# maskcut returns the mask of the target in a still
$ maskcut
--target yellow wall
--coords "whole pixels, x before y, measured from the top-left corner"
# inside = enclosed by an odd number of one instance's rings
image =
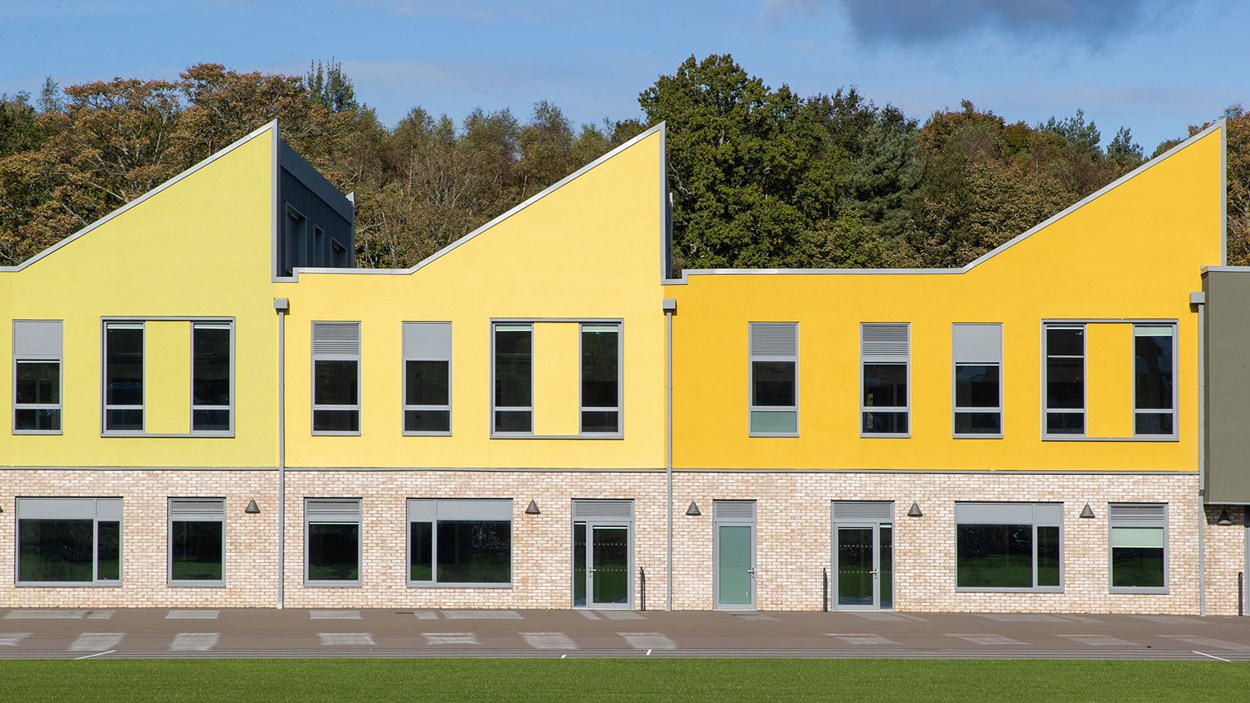
[[[1221,264],[1221,136],[1217,129],[964,273],[690,273],[686,284],[666,286],[666,295],[679,301],[674,327],[674,463],[679,468],[762,468],[1196,471],[1197,465],[1197,318],[1188,301],[1190,292],[1201,290],[1200,267]],[[1087,363],[1087,428],[1094,441],[1041,440],[1041,321],[1057,319],[1103,320],[1164,319],[1178,322],[1179,441],[1124,441],[1132,432],[1132,332],[1130,324],[1090,324]],[[951,325],[955,322],[1001,322],[1003,326],[1004,436],[1000,439],[952,439],[952,372]],[[859,326],[861,322],[911,322],[911,438],[861,438],[859,432]],[[748,438],[748,322],[797,320],[800,324],[799,379],[799,438]]]

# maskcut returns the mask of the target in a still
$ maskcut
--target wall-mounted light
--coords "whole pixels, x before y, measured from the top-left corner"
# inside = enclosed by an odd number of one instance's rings
[[[528,505],[524,511],[525,514],[530,515],[537,515],[541,513],[534,499],[531,499]]]
[[[251,498],[245,508],[245,513],[250,514],[259,514],[260,510],[255,500]]]
[[[1090,505],[1087,502],[1082,509],[1079,515],[1080,518],[1095,518],[1096,516],[1092,510]]]
[[[688,516],[700,516],[701,512],[695,501],[692,500],[689,505],[685,513]]]
[[[917,502],[913,502],[908,511],[907,512],[907,517],[922,517],[923,514]]]
[[[1226,509],[1222,509],[1216,521],[1216,524],[1222,526],[1228,526],[1233,524],[1228,512]]]

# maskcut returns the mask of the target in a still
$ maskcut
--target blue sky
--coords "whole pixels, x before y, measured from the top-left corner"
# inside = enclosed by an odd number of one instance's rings
[[[172,78],[194,63],[216,62],[241,71],[303,73],[311,60],[336,57],[356,84],[357,94],[391,126],[414,106],[460,119],[475,107],[491,110],[509,106],[522,119],[538,99],[551,100],[576,123],[640,116],[636,95],[687,57],[729,52],[747,70],[774,86],[785,83],[804,96],[852,85],[879,104],[892,103],[922,121],[935,110],[957,106],[965,98],[1008,119],[1034,123],[1083,108],[1109,141],[1118,126],[1129,126],[1148,154],[1163,139],[1184,135],[1186,126],[1218,117],[1229,104],[1250,102],[1250,50],[1243,34],[1250,26],[1250,3],[1227,0],[719,0],[609,2],[538,0],[524,2],[383,0],[197,0],[0,0],[0,93],[36,92],[47,74],[64,85],[114,77]]]

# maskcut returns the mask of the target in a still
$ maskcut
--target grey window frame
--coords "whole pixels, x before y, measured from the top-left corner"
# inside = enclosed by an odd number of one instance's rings
[[[1136,438],[1162,440],[1174,440],[1179,438],[1178,413],[1178,397],[1179,391],[1177,381],[1179,370],[1179,362],[1178,327],[1175,321],[1169,322],[1133,322],[1134,351],[1133,356],[1133,392],[1134,396],[1133,407],[1133,436]],[[1161,328],[1166,327],[1170,328],[1172,366],[1171,370],[1172,382],[1171,408],[1166,410],[1142,409],[1137,407],[1136,359],[1136,340],[1138,336],[1138,330],[1142,328]],[[1172,418],[1172,434],[1152,434],[1138,433],[1136,429],[1136,419],[1138,414],[1169,414]]]
[[[312,321],[310,341],[311,360],[310,367],[310,428],[312,436],[360,436],[363,430],[362,403],[363,390],[362,385],[362,326],[360,321],[319,321]],[[356,396],[354,404],[338,405],[320,405],[316,404],[317,390],[317,379],[316,374],[318,361],[351,361],[355,363],[356,381]],[[331,353],[317,350],[317,328],[323,326],[355,326],[355,353]],[[353,431],[327,430],[317,430],[315,420],[317,411],[328,411],[355,412],[357,429]]]
[[[1088,323],[1081,321],[1043,321],[1041,340],[1042,373],[1041,402],[1042,407],[1041,426],[1042,439],[1075,440],[1088,439]],[[1082,331],[1082,391],[1083,401],[1081,409],[1061,408],[1051,409],[1048,404],[1049,365],[1048,340],[1048,332],[1052,329],[1078,329]],[[1074,433],[1048,433],[1048,416],[1053,412],[1059,414],[1075,414],[1079,412],[1082,417],[1082,432],[1078,434]],[[1069,355],[1059,355],[1054,358],[1074,358]]]
[[[952,323],[952,437],[959,439],[1001,439],[1004,435],[1004,401],[1003,344],[1002,323]],[[975,406],[961,407],[958,403],[958,371],[961,366],[996,366],[998,370],[998,404],[994,407],[979,407]],[[961,358],[957,329],[974,327],[979,328],[995,328],[997,332],[997,357],[991,360],[990,355],[986,355],[975,358],[968,356]],[[972,432],[958,432],[957,416],[961,413],[998,413],[1000,431],[996,433]]]
[[[117,588],[123,585],[125,577],[125,535],[124,502],[121,497],[77,497],[17,496],[15,500],[15,531],[13,541],[13,576],[15,586],[22,587],[56,588],[71,587],[96,587]],[[26,519],[56,519],[32,517],[28,514],[36,504],[50,505],[54,503],[63,508],[73,505],[78,506],[82,513],[72,517],[62,517],[61,519],[93,520],[92,549],[92,563],[93,579],[89,581],[64,582],[48,581],[24,581],[20,580],[21,536],[21,520]],[[118,579],[101,580],[98,576],[99,556],[99,525],[101,521],[118,522]],[[106,515],[102,521],[101,512],[112,512],[116,511],[116,520]],[[86,507],[89,502],[91,517],[87,517]]]
[[[913,367],[910,362],[911,338],[911,322],[860,322],[860,353],[858,398],[860,409],[858,420],[860,438],[910,438],[913,426],[910,415],[911,398],[913,387],[911,372]],[[866,376],[864,372],[865,366],[870,363],[865,354],[865,343],[864,334],[867,329],[875,327],[897,327],[902,326],[906,332],[906,345],[905,360],[900,362],[886,360],[870,362],[874,365],[903,365],[906,371],[907,399],[905,406],[865,406],[864,399]],[[906,414],[907,431],[902,433],[886,432],[865,432],[864,427],[864,416],[871,411]]]
[[[197,436],[232,437],[235,431],[236,376],[236,344],[234,319],[211,320],[207,319],[200,320],[190,320],[191,338],[190,362],[191,372],[190,419],[189,423],[190,433]],[[229,401],[227,405],[198,405],[194,404],[195,364],[195,335],[197,328],[212,329],[227,329],[229,333]],[[195,430],[195,410],[220,410],[224,408],[228,411],[229,425],[228,430]]]
[[[1108,521],[1107,538],[1108,592],[1114,594],[1170,594],[1170,568],[1169,529],[1170,507],[1168,503],[1111,502],[1107,504]],[[1162,530],[1163,556],[1163,587],[1138,587],[1114,586],[1113,541],[1115,527],[1157,528]],[[1161,508],[1161,517],[1136,517],[1117,515],[1117,508]]]
[[[955,580],[957,592],[1058,593],[1064,593],[1066,586],[1065,570],[1064,523],[1063,503],[1051,501],[1032,502],[1022,501],[956,501],[954,517],[955,541]],[[1030,510],[1029,523],[1032,528],[1032,587],[966,587],[958,585],[958,533],[960,525],[982,525],[1025,524],[1021,521],[1009,522],[991,522],[960,519],[961,507],[965,510],[987,509],[1002,512]],[[1059,532],[1059,582],[1058,586],[1038,585],[1038,527],[1057,527]],[[1039,519],[1038,510],[1057,512],[1053,520]]]
[[[64,332],[62,320],[20,320],[14,319],[12,324],[13,354],[12,384],[13,394],[13,412],[11,420],[11,430],[14,435],[62,435],[64,430]],[[58,404],[19,403],[17,398],[18,388],[18,368],[23,363],[47,363],[55,362],[57,366]],[[56,326],[58,341],[56,354],[52,354],[50,350],[30,352],[18,351],[21,345],[19,329],[27,325],[39,325]],[[58,415],[57,430],[17,429],[17,410],[56,410]]]
[[[490,415],[489,420],[490,434],[492,438],[535,437],[534,426],[534,322],[504,321],[492,321],[490,335]],[[529,332],[530,338],[530,401],[528,406],[496,406],[497,360],[497,335],[500,330],[518,332],[523,329]],[[530,431],[525,432],[498,431],[496,423],[496,412],[530,412]]]
[[[799,322],[764,322],[748,322],[748,437],[799,437],[800,433],[799,336]],[[754,366],[756,361],[769,362],[792,363],[794,402],[792,406],[759,406],[755,404]],[[793,353],[762,353],[763,339],[758,346],[756,332],[768,329],[779,330],[786,327],[792,330]],[[793,413],[795,431],[783,431],[775,432],[754,430],[752,420],[756,413]]]
[[[516,538],[513,499],[509,498],[408,498],[405,502],[405,548],[403,569],[406,585],[414,588],[512,589],[516,576]],[[494,515],[493,511],[503,512],[502,508],[506,505],[509,527],[509,581],[504,583],[442,582],[438,579],[438,526],[440,521],[454,521],[449,518],[442,517],[440,507],[451,508],[452,504],[472,516],[472,508],[480,508],[482,517],[459,516],[457,521],[481,520],[486,521],[501,521],[500,515]],[[431,577],[429,581],[412,581],[410,567],[412,550],[411,525],[415,522],[430,522],[432,532]],[[414,508],[428,503],[433,515],[427,519],[413,519]]]
[[[306,497],[304,501],[303,552],[303,586],[308,587],[326,587],[359,588],[362,584],[364,571],[363,552],[364,531],[363,526],[363,498],[346,498]],[[310,527],[314,525],[357,525],[357,578],[353,580],[314,580],[309,577]],[[345,505],[350,502],[355,502],[355,518],[334,520],[322,518],[314,519],[309,508],[313,505],[329,505],[334,504]]]
[[[148,358],[147,345],[149,338],[146,328],[146,320],[122,319],[106,319],[102,321],[101,334],[101,436],[142,436],[146,434],[147,423],[146,400],[148,387],[146,372]],[[110,328],[127,329],[140,329],[143,334],[142,370],[144,403],[140,405],[111,405],[107,403],[108,393],[108,332]],[[108,410],[134,410],[135,408],[143,412],[143,427],[138,430],[112,430],[107,427]]]
[[[453,425],[452,404],[454,389],[454,327],[451,321],[407,321],[402,323],[401,406],[401,431],[404,436],[451,436]],[[407,365],[408,361],[445,361],[447,365],[448,389],[447,387],[447,405],[407,405]],[[410,327],[428,326],[442,325],[447,327],[447,347],[445,356],[422,355],[410,352],[407,342]],[[407,431],[406,416],[407,411],[423,411],[421,410],[446,411],[449,418],[447,431]]]
[[[226,579],[226,554],[227,544],[226,535],[225,498],[171,497],[167,501],[167,587],[187,587],[224,587]],[[221,554],[222,578],[218,580],[181,580],[173,578],[173,558],[174,522],[217,522],[221,525],[222,535],[222,550]],[[175,504],[191,506],[198,504],[202,508],[197,515],[187,515],[175,516],[174,509]],[[211,515],[215,512],[216,516]]]
[[[579,435],[591,438],[613,439],[623,437],[624,430],[623,421],[624,386],[623,381],[624,370],[623,345],[623,322],[580,322],[578,329],[578,351],[579,367],[578,371],[579,395]],[[604,407],[588,406],[581,404],[584,396],[582,391],[584,336],[588,327],[612,327],[616,335],[617,371],[617,405],[613,407]],[[617,416],[617,430],[613,432],[603,432],[587,431],[583,425],[583,413],[588,412],[615,412]],[[531,355],[531,374],[533,360]]]

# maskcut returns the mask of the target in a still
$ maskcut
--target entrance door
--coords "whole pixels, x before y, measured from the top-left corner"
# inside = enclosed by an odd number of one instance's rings
[[[892,550],[892,525],[887,523],[871,524],[840,524],[836,525],[835,565],[836,608],[844,610],[864,610],[893,609]]]
[[[756,583],[754,501],[714,501],[715,607],[719,609],[753,610],[756,606]]]
[[[573,580],[573,606],[593,608],[630,608],[632,604],[632,501],[574,501],[573,546],[572,562]]]

